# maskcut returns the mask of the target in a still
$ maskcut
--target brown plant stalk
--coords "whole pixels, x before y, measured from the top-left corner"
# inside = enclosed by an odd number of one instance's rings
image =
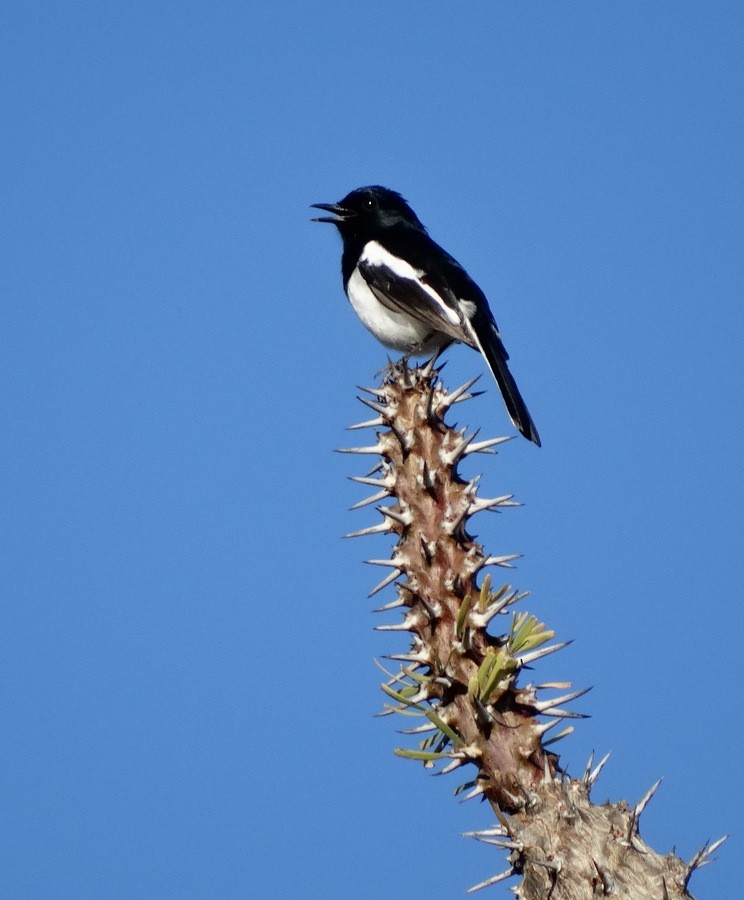
[[[448,772],[467,766],[474,774],[459,791],[488,800],[497,818],[492,827],[469,835],[507,851],[508,869],[470,888],[475,890],[521,875],[513,891],[524,900],[579,900],[607,896],[662,900],[691,897],[687,889],[692,872],[707,862],[721,841],[705,847],[687,864],[673,854],[659,855],[640,839],[639,818],[658,783],[637,803],[593,804],[589,794],[607,758],[593,768],[591,759],[581,779],[571,778],[561,769],[558,756],[547,748],[573,730],[565,721],[581,715],[565,707],[587,691],[581,690],[554,695],[571,687],[568,683],[521,684],[524,667],[564,647],[538,619],[516,608],[523,597],[506,584],[493,591],[490,569],[508,568],[513,556],[490,556],[467,531],[468,521],[477,512],[517,505],[510,494],[483,500],[477,493],[477,478],[465,482],[458,472],[458,464],[471,453],[490,453],[507,438],[483,440],[445,423],[446,412],[468,397],[473,381],[450,393],[442,385],[432,364],[412,369],[404,362],[389,366],[379,388],[364,390],[373,397],[361,399],[377,416],[353,428],[375,428],[376,444],[344,452],[377,454],[382,458],[369,475],[353,479],[376,489],[374,495],[356,506],[380,502],[381,521],[352,535],[391,533],[397,541],[390,558],[368,562],[391,569],[371,594],[395,583],[397,598],[379,609],[401,609],[402,619],[377,630],[410,632],[410,651],[389,656],[401,665],[382,687],[387,696],[386,712],[419,717],[422,723],[407,732],[421,738],[417,747],[397,749],[396,754]]]

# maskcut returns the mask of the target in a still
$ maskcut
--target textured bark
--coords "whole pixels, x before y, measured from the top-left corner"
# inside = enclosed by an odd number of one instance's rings
[[[475,776],[461,788],[468,797],[480,796],[489,801],[497,817],[494,826],[470,836],[508,851],[508,869],[470,890],[522,876],[514,892],[524,900],[582,900],[604,896],[630,897],[639,900],[690,898],[686,885],[693,870],[706,862],[719,843],[706,847],[688,865],[674,855],[661,856],[642,842],[637,821],[655,787],[633,809],[623,802],[598,806],[591,802],[590,792],[604,761],[575,780],[561,770],[558,757],[546,747],[571,731],[564,720],[581,716],[565,707],[585,691],[553,696],[570,684],[520,684],[523,667],[566,645],[550,643],[554,635],[534,617],[515,608],[525,595],[519,595],[507,584],[493,591],[488,567],[507,568],[512,557],[490,557],[467,531],[468,519],[477,512],[516,506],[510,494],[485,500],[477,496],[476,478],[466,483],[458,473],[458,463],[470,453],[489,453],[506,438],[481,441],[446,424],[443,417],[452,405],[468,398],[471,383],[452,393],[445,391],[431,367],[410,369],[402,363],[390,367],[379,388],[365,389],[374,399],[362,399],[378,416],[353,428],[376,428],[376,444],[344,452],[378,454],[382,459],[369,475],[354,479],[377,489],[374,495],[356,506],[387,500],[391,503],[378,507],[383,520],[354,534],[392,533],[398,539],[390,559],[368,561],[392,569],[371,594],[395,582],[397,598],[380,610],[402,609],[403,619],[378,629],[411,632],[411,651],[389,657],[402,663],[382,688],[390,700],[385,711],[419,717],[422,723],[407,733],[424,735],[418,746],[395,751],[400,755],[446,772],[470,765]]]

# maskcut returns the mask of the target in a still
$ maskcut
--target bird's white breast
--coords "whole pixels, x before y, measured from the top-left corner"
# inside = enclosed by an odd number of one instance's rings
[[[381,303],[369,287],[357,268],[355,268],[346,286],[347,294],[352,306],[364,325],[381,343],[390,348],[405,353],[410,352],[425,340],[431,329],[421,322],[406,315],[392,311]]]
[[[432,333],[431,326],[410,315],[392,310],[379,301],[358,269],[354,268],[346,286],[346,292],[355,311],[363,323],[374,336],[387,347],[406,353],[426,353],[438,348],[446,341],[445,335],[439,332]],[[365,245],[360,261],[371,267],[383,267],[399,278],[415,281],[429,293],[429,290],[421,281],[422,272],[416,269],[404,260],[391,254],[376,241],[371,241]]]

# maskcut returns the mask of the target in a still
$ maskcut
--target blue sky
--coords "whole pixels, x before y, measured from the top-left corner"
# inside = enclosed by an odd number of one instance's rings
[[[500,855],[458,836],[493,820],[487,809],[453,799],[456,776],[436,780],[391,753],[402,741],[380,709],[378,657],[403,643],[374,631],[368,592],[379,574],[360,562],[387,550],[385,539],[340,540],[375,517],[346,510],[364,494],[346,479],[362,467],[332,451],[353,441],[344,427],[365,417],[353,386],[370,382],[386,355],[356,320],[340,288],[338,237],[330,227],[309,224],[309,203],[337,200],[354,186],[377,181],[403,192],[436,238],[464,263],[491,299],[525,397],[544,441],[541,451],[521,439],[477,463],[486,496],[513,491],[525,507],[477,521],[479,537],[492,553],[524,553],[510,580],[533,593],[526,605],[573,645],[539,667],[540,678],[595,686],[576,706],[591,715],[563,745],[563,762],[579,774],[590,751],[614,753],[594,797],[637,800],[659,776],[666,780],[644,817],[642,834],[655,848],[690,856],[705,840],[733,830],[731,841],[692,883],[697,898],[728,897],[740,851],[740,813],[742,509],[743,72],[744,12],[738,2],[492,2],[445,3],[258,3],[6,4],[2,12],[2,336],[0,375],[3,625],[0,634],[2,896],[30,898],[448,898],[504,867]],[[513,432],[494,387],[483,378],[486,395],[458,409],[458,418],[488,436]],[[462,347],[451,350],[444,378],[451,387],[485,369],[479,356]]]

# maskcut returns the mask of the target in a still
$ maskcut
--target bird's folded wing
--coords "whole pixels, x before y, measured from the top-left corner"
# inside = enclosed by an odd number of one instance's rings
[[[435,289],[423,275],[412,269],[409,277],[382,261],[361,259],[358,264],[360,273],[380,303],[393,312],[409,316],[427,324],[433,331],[443,333],[456,340],[472,344],[472,338],[464,330],[462,315],[458,307],[457,299],[444,282]]]

